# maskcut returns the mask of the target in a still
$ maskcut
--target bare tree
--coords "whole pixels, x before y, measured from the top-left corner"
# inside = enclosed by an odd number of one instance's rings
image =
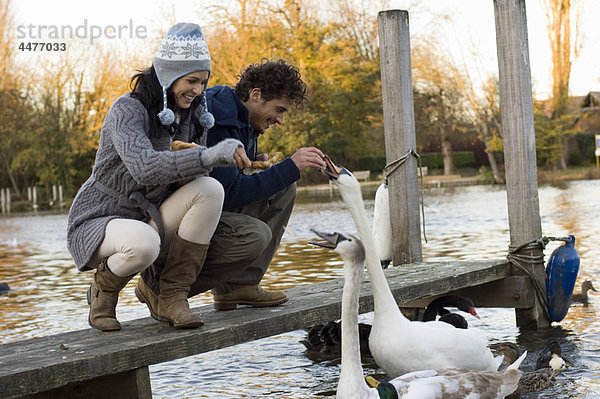
[[[547,20],[548,35],[550,43],[552,56],[552,102],[551,119],[560,119],[568,112],[569,84],[572,62],[578,56],[581,46],[580,33],[578,29],[581,12],[581,0],[544,0],[544,4]],[[561,141],[562,149],[558,168],[567,169],[568,147],[568,137],[562,137]]]

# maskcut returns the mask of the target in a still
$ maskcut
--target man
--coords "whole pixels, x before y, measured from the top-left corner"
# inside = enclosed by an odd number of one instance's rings
[[[259,285],[278,247],[292,211],[296,193],[296,181],[301,178],[301,171],[308,167],[325,168],[322,151],[313,147],[299,148],[292,156],[261,172],[249,175],[234,167],[215,168],[210,175],[222,183],[225,191],[224,214],[231,212],[246,217],[241,223],[255,231],[261,231],[270,236],[270,240],[258,257],[239,274],[213,289],[215,310],[235,309],[238,304],[257,306],[275,306],[288,301],[286,294],[279,290],[266,290]],[[258,137],[272,125],[283,124],[285,115],[293,106],[300,108],[307,100],[307,86],[302,80],[298,69],[282,60],[272,61],[264,59],[259,63],[250,65],[242,74],[234,89],[226,86],[215,86],[207,89],[207,106],[215,118],[215,124],[208,133],[208,145],[211,146],[227,138],[235,138],[242,142],[250,159],[257,160],[257,155]],[[239,244],[230,239],[230,251],[242,250]]]

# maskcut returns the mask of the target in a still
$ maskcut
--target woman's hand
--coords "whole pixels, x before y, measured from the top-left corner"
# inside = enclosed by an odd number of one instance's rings
[[[244,148],[242,147],[238,147],[235,152],[233,157],[233,161],[232,164],[240,169],[242,169],[247,168],[251,166],[251,162],[249,158],[247,156]]]

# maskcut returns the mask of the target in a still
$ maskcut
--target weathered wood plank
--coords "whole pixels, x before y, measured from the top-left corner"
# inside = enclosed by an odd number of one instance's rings
[[[403,10],[389,10],[378,13],[382,93],[386,158],[388,164],[400,159],[411,150],[416,151],[416,137],[415,133],[409,23],[408,12]],[[417,159],[410,155],[403,165],[388,177],[390,201],[390,217],[392,222],[393,252],[393,264],[403,264],[422,261],[422,251],[417,174]]]
[[[67,385],[44,392],[25,396],[22,399],[96,399],[117,398],[140,399],[152,399],[152,393],[148,366],[141,368],[121,373],[97,378],[88,381],[71,383]]]
[[[123,331],[104,333],[91,329],[76,331],[4,345],[0,346],[0,391],[5,397],[18,396],[46,391],[75,382],[121,373],[151,365],[218,349],[278,334],[308,327],[317,323],[338,319],[340,314],[342,279],[335,280],[288,289],[290,301],[282,306],[274,308],[243,308],[229,312],[215,312],[210,305],[198,308],[207,324],[199,329],[181,330],[159,326],[153,319],[146,318],[123,322]],[[416,263],[402,267],[395,267],[385,271],[390,286],[398,302],[403,303],[467,287],[471,287],[502,279],[510,273],[510,266],[505,260],[495,261],[481,261]],[[372,311],[373,307],[370,285],[366,281],[361,288],[361,312]]]
[[[538,192],[535,137],[531,80],[525,0],[494,0],[494,4],[499,73],[501,113],[506,172],[507,199],[511,244],[511,249],[542,237]],[[550,322],[538,301],[530,310],[517,310],[517,322],[520,327],[529,328],[548,327]],[[537,281],[543,292],[541,297],[545,298],[545,275],[542,248],[522,254],[541,258],[542,262],[523,264]]]
[[[530,278],[526,276],[511,276],[504,279],[476,286],[448,292],[442,295],[461,295],[470,298],[474,303],[476,307],[494,307],[524,309],[531,308],[535,303],[535,296]],[[400,306],[408,308],[415,307],[424,308],[439,295],[406,303]]]

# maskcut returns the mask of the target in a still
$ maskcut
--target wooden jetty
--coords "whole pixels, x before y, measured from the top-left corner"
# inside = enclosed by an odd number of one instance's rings
[[[290,302],[276,308],[245,308],[229,312],[213,312],[210,307],[199,308],[207,324],[197,329],[181,330],[159,326],[150,318],[123,322],[123,331],[106,333],[90,329],[59,334],[0,346],[0,396],[8,398],[102,398],[109,397],[148,398],[152,397],[148,366],[307,327],[340,317],[342,280],[330,281],[289,289]],[[506,307],[515,309],[517,325],[523,328],[536,328],[549,326],[542,302],[545,295],[543,249],[525,249],[519,267],[507,260],[423,262],[422,257],[417,174],[417,162],[414,156],[407,156],[403,166],[389,177],[394,247],[394,268],[385,271],[394,296],[406,313],[411,313],[433,297],[455,292],[469,295],[478,307]],[[494,0],[500,79],[501,109],[505,152],[511,249],[541,238],[541,225],[538,202],[533,113],[525,7],[525,0]],[[404,154],[414,155],[416,150],[412,94],[408,13],[399,9],[379,13],[379,28],[387,163],[403,158]],[[373,310],[370,287],[366,281],[361,289],[361,313]]]
[[[123,322],[123,331],[106,333],[91,329],[82,330],[0,345],[0,396],[4,398],[104,398],[108,397],[151,398],[149,365],[207,352],[250,341],[308,327],[340,318],[342,279],[328,281],[288,289],[289,302],[277,308],[257,308],[247,307],[227,312],[214,312],[211,305],[195,308],[203,314],[206,325],[196,329],[183,330],[160,326],[150,317]],[[498,306],[525,309],[533,306],[534,298],[530,289],[530,280],[524,276],[510,277],[512,267],[505,261],[487,261],[442,262],[422,262],[400,267],[389,268],[385,272],[392,291],[398,303],[407,303],[466,289],[478,306]],[[374,310],[370,284],[363,282],[360,299],[362,313]],[[495,292],[494,301],[489,300],[490,289]]]

